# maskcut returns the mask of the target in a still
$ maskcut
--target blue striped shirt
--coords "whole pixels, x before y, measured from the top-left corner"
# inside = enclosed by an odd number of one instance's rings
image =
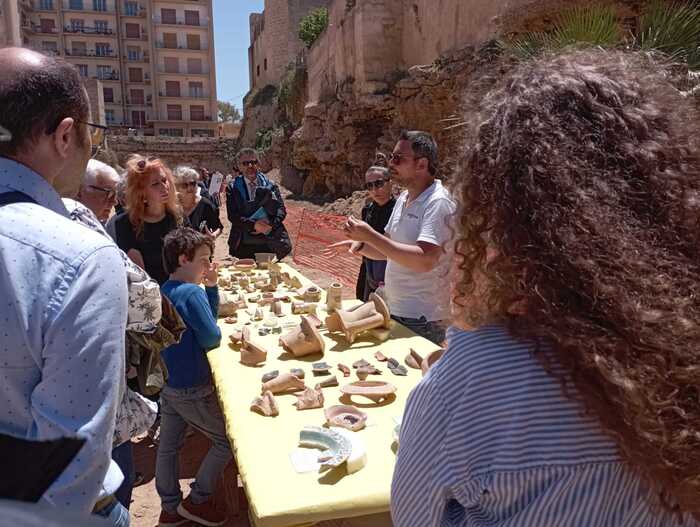
[[[547,373],[532,355],[532,346],[513,339],[503,327],[489,326],[470,333],[452,328],[448,332],[449,349],[409,396],[400,436],[400,444],[391,495],[392,518],[396,527],[466,526],[515,527],[654,527],[678,525],[676,516],[659,507],[654,494],[629,467],[622,463],[613,440],[603,434],[593,418],[584,416],[579,404],[564,397],[558,380]],[[686,517],[683,526],[697,526],[696,522]]]

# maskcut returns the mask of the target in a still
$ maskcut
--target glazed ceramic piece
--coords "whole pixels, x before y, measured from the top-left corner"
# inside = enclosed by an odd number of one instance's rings
[[[406,364],[408,366],[415,369],[421,369],[421,363],[423,362],[423,358],[411,347],[409,354],[406,356],[404,361]]]
[[[267,390],[261,397],[257,397],[252,401],[250,409],[253,411],[260,413],[265,416],[277,416],[279,413],[278,407],[275,399],[272,393]]]
[[[322,408],[324,403],[324,398],[322,390],[320,388],[314,389],[307,386],[302,392],[296,393],[297,400],[294,404],[298,410],[305,410],[309,409]]]
[[[302,316],[300,325],[280,337],[280,345],[287,351],[291,353],[296,357],[300,357],[317,353],[324,353],[325,349],[325,342],[318,331],[309,321],[306,317]]]
[[[276,262],[277,258],[275,253],[255,253],[254,257],[259,269],[269,269],[270,264]]]
[[[303,292],[302,297],[305,302],[318,302],[321,300],[322,290],[316,286],[308,286]]]
[[[337,310],[342,309],[342,284],[338,283],[333,283],[326,289],[326,309],[328,313],[332,313]]]
[[[276,370],[265,373],[262,377],[261,380],[264,384],[265,383],[279,376],[279,370]]]
[[[311,426],[306,426],[300,433],[299,446],[321,449],[318,459],[322,467],[337,467],[347,460],[351,453],[352,449],[351,443],[347,438],[332,430]]]
[[[317,304],[313,303],[303,302],[294,302],[292,305],[292,314],[316,314]]]
[[[306,387],[303,381],[291,373],[283,373],[268,382],[263,383],[261,393],[268,391],[272,392],[274,394],[283,393],[293,391],[297,391],[305,389]]]
[[[305,377],[305,373],[303,369],[299,368],[293,368],[290,370],[290,374],[291,373],[300,379],[304,379]]]
[[[316,389],[332,387],[338,386],[340,384],[339,383],[336,376],[329,376],[326,378],[321,379],[321,382],[316,384]]]
[[[340,427],[353,431],[358,431],[364,428],[367,420],[367,414],[353,406],[349,405],[335,405],[325,409],[324,412],[328,425]]]
[[[444,353],[445,349],[441,349],[434,351],[427,356],[421,363],[422,374],[425,375],[428,371],[432,365],[440,359]]]
[[[342,393],[352,396],[352,395],[356,395],[365,397],[376,403],[377,403],[387,398],[396,391],[396,387],[388,382],[378,381],[357,381],[340,387]]]
[[[376,294],[372,293],[369,301],[365,303],[347,310],[339,310],[327,317],[325,322],[326,326],[330,332],[342,331],[345,335],[346,340],[351,344],[354,342],[358,334],[365,331],[377,328],[383,328],[388,329],[391,323],[390,312],[384,300]]]
[[[392,358],[387,361],[387,365],[389,369],[394,375],[401,376],[406,376],[408,372],[406,367],[402,365],[395,359]]]
[[[331,366],[324,362],[320,362],[316,363],[312,363],[312,370],[315,375],[323,375],[327,374],[330,370]]]
[[[254,259],[241,259],[234,262],[235,269],[241,272],[250,272],[256,268],[256,263]]]
[[[347,366],[343,364],[338,364],[338,369],[342,372],[344,377],[349,377],[350,375],[350,368]]]
[[[351,447],[351,452],[345,463],[346,470],[348,474],[352,474],[360,470],[366,466],[368,458],[367,457],[367,448],[361,434],[359,434],[343,428],[336,428],[335,431],[350,441]]]
[[[353,368],[357,369],[358,368],[365,367],[370,365],[371,364],[364,359],[360,359],[352,364]]]
[[[389,360],[381,351],[377,351],[374,355],[375,359],[379,361],[380,362],[385,362]]]

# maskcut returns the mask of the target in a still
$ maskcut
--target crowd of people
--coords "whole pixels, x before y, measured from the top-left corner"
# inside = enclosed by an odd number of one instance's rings
[[[404,414],[391,493],[391,515],[395,526],[646,526],[697,525],[700,518],[700,358],[700,284],[699,249],[700,157],[698,108],[680,95],[655,59],[629,51],[567,51],[517,65],[482,101],[481,113],[465,136],[460,171],[441,175],[438,145],[429,132],[403,131],[389,156],[378,155],[364,176],[368,199],[360,218],[349,217],[343,227],[347,240],[328,246],[327,255],[346,250],[363,258],[355,295],[365,301],[372,292],[384,296],[395,320],[447,350],[411,394]],[[0,407],[0,437],[33,444],[65,438],[80,439],[80,447],[34,497],[44,506],[104,517],[114,526],[126,527],[135,474],[130,439],[160,424],[155,484],[162,503],[160,526],[224,524],[225,514],[211,500],[217,480],[233,457],[205,353],[219,345],[217,269],[213,246],[224,230],[219,214],[223,197],[230,225],[229,254],[243,259],[267,251],[282,260],[293,248],[285,225],[286,209],[279,187],[261,171],[257,151],[245,148],[238,153],[236,175],[210,196],[208,171],[180,165],[172,170],[161,159],[133,155],[122,173],[90,157],[101,127],[89,121],[89,100],[75,68],[62,60],[19,48],[0,49],[0,124],[11,133],[0,145],[0,288],[4,307],[0,314],[0,369],[4,402]],[[178,458],[188,427],[204,433],[212,442],[185,500],[180,487]],[[2,475],[14,481],[6,498],[27,499],[23,489],[37,486],[29,471]],[[0,451],[0,460],[24,453]]]

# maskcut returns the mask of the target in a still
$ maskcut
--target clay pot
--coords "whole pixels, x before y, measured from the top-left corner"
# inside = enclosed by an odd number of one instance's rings
[[[301,317],[301,323],[299,327],[292,330],[280,337],[280,345],[296,357],[300,357],[316,353],[323,353],[325,350],[325,343],[322,337],[316,328],[310,322],[306,317]]]
[[[358,381],[345,385],[340,388],[341,392],[351,396],[356,395],[365,397],[376,403],[377,403],[387,398],[396,391],[396,387],[388,382],[378,381]]]
[[[315,286],[309,286],[303,291],[302,297],[305,302],[319,302],[321,299],[321,293],[322,295],[321,289]]]
[[[306,387],[303,392],[296,393],[297,400],[294,404],[297,408],[297,410],[304,410],[309,409],[322,408],[324,403],[324,397],[321,389],[313,389],[309,387]]]
[[[284,314],[283,304],[281,300],[277,300],[272,303],[271,309],[274,314],[279,317],[284,315],[282,314]]]
[[[342,293],[343,289],[342,284],[338,283],[333,283],[326,289],[326,309],[328,313],[332,313],[337,310],[342,309]]]
[[[236,270],[243,272],[249,272],[256,268],[256,263],[254,259],[241,259],[234,262],[234,266]]]
[[[257,412],[265,416],[277,416],[279,413],[275,399],[272,393],[267,390],[261,397],[257,397],[251,402],[250,410]]]
[[[352,344],[355,340],[357,335],[364,331],[377,328],[389,328],[391,319],[389,310],[385,302],[377,295],[372,293],[368,302],[347,310],[339,310],[326,318],[326,326],[330,332],[341,331],[345,333],[345,337],[348,342]]]
[[[283,393],[291,391],[296,391],[305,389],[306,387],[303,381],[291,373],[283,373],[273,379],[265,383],[263,383],[261,393],[268,391],[274,394]]]
[[[367,420],[367,414],[351,405],[334,405],[324,410],[325,417],[329,426],[335,426],[345,428],[352,431],[358,431],[364,428]]]
[[[316,312],[317,304],[313,303],[303,302],[294,302],[292,305],[292,314],[315,314]]]

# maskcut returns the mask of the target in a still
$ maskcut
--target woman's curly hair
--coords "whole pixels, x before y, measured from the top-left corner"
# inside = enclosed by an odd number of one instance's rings
[[[564,392],[581,401],[615,440],[623,458],[654,487],[665,503],[700,516],[700,253],[700,153],[696,142],[700,136],[700,121],[697,110],[672,87],[663,67],[647,55],[613,51],[568,51],[518,66],[483,102],[482,112],[465,158],[463,179],[456,184],[455,197],[460,206],[455,223],[456,276],[453,302],[458,321],[473,327],[493,322],[505,323],[515,337],[533,341],[545,368],[554,363],[564,368]]]

